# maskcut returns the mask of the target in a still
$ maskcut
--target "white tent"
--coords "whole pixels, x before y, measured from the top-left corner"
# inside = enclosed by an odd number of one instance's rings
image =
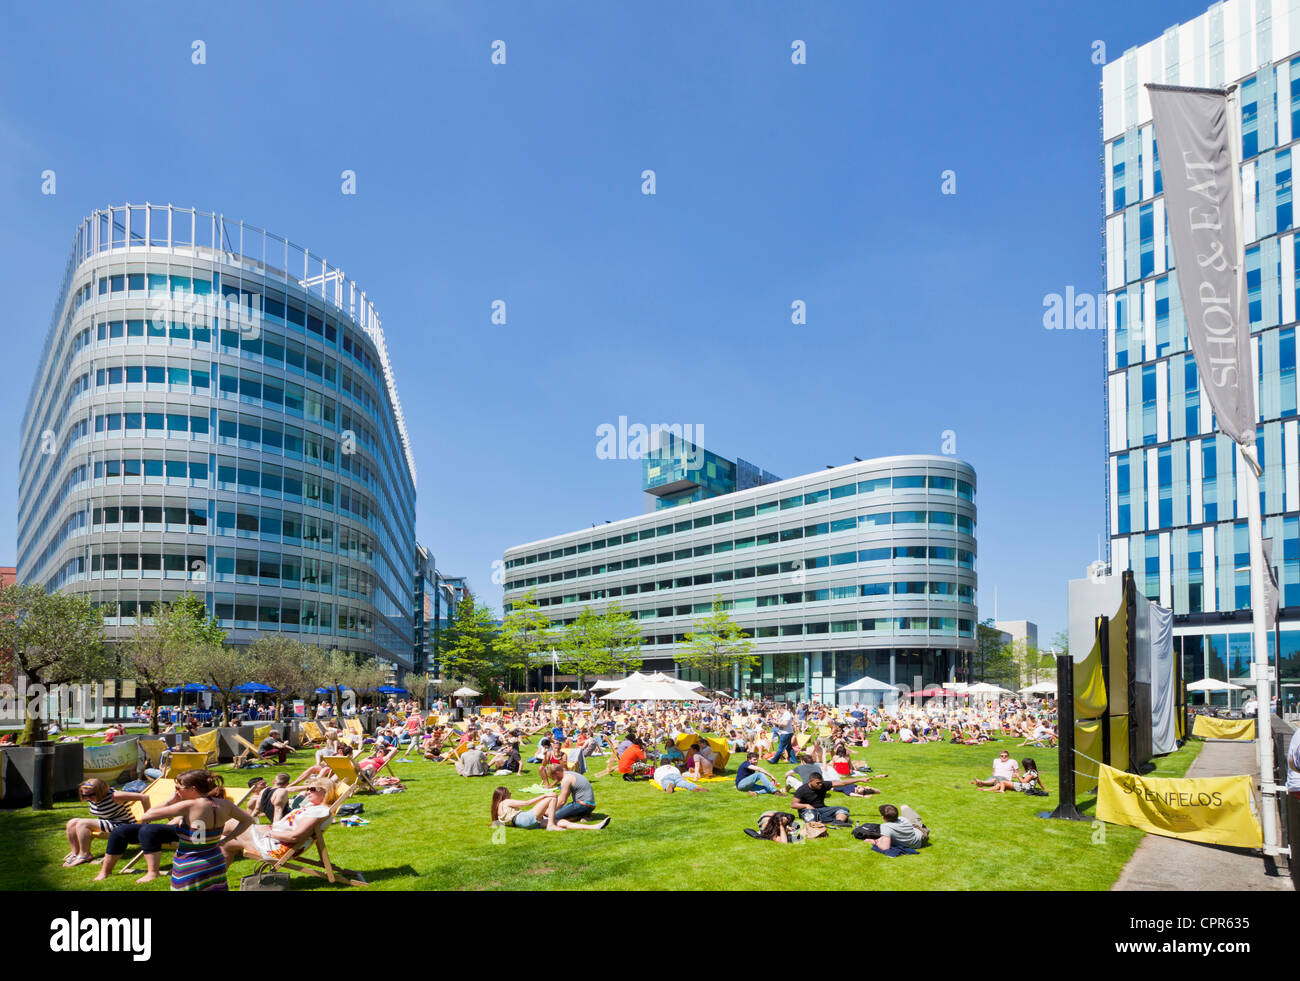
[[[992,695],[1015,694],[1009,690],[992,684],[981,682],[969,686],[964,693],[970,695]]]
[[[1021,689],[1021,694],[1026,694],[1030,695],[1039,694],[1056,694],[1058,689],[1056,681],[1046,681]]]
[[[453,696],[466,697],[478,697],[481,693],[473,689],[466,686],[459,689],[453,692]]]
[[[855,682],[838,688],[836,692],[853,692],[888,691],[897,692],[897,687],[870,677],[865,677]]]
[[[1207,678],[1188,684],[1185,689],[1190,692],[1223,692],[1235,690],[1242,690],[1243,686]]]
[[[663,681],[657,681],[641,676],[635,679],[630,678],[621,686],[602,696],[602,700],[621,701],[708,701],[707,697],[670,679]]]
[[[591,686],[590,691],[605,691],[617,688],[625,682],[604,679],[597,681]]]

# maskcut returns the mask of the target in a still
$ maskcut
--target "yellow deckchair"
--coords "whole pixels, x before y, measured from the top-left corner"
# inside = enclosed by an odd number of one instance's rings
[[[365,735],[364,729],[359,719],[353,717],[344,720],[344,724],[347,731],[362,737]]]
[[[306,737],[315,745],[325,742],[325,736],[318,723],[311,721],[305,721],[302,725],[302,729]]]
[[[354,789],[363,786],[368,790],[373,791],[373,787],[368,776],[358,771],[351,757],[341,756],[328,756],[322,758],[321,762],[333,772],[340,783]]]
[[[167,747],[166,741],[160,738],[142,737],[138,740],[139,751],[145,756],[147,766],[161,770],[160,758]]]
[[[214,729],[210,732],[193,736],[189,739],[196,751],[205,754],[205,765],[210,767],[217,764],[219,757],[219,731]]]
[[[207,754],[203,752],[188,753],[184,752],[173,752],[170,756],[167,770],[164,774],[164,778],[173,779],[180,774],[190,770],[203,769],[207,766]]]

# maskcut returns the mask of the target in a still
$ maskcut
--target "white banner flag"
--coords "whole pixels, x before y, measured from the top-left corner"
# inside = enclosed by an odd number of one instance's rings
[[[1240,179],[1233,165],[1230,145],[1231,133],[1227,97],[1222,90],[1148,85],[1157,145],[1160,155],[1168,228],[1190,346],[1219,428],[1244,447],[1255,444],[1254,380],[1251,369],[1249,319],[1243,286],[1245,273],[1238,270],[1238,222],[1232,182]]]

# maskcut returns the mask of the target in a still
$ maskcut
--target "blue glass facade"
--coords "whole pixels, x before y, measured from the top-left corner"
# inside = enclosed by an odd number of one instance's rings
[[[260,229],[189,209],[129,205],[97,212],[79,227],[21,429],[18,561],[20,579],[90,596],[103,612],[110,637],[123,635],[156,605],[189,590],[201,595],[238,644],[269,630],[293,632],[312,644],[366,653],[407,668],[412,658],[415,473],[382,330],[372,307],[353,283],[320,258]]]
[[[1174,611],[1176,643],[1184,650],[1189,681],[1208,676],[1230,681],[1248,677],[1251,602],[1244,502],[1233,443],[1218,432],[1190,352],[1166,223],[1159,149],[1154,142],[1145,83],[1216,87],[1239,81],[1246,282],[1256,383],[1259,455],[1266,471],[1259,489],[1265,536],[1273,538],[1283,602],[1282,680],[1297,680],[1300,669],[1293,650],[1300,644],[1300,470],[1295,359],[1300,241],[1295,235],[1291,195],[1291,154],[1300,131],[1300,53],[1289,40],[1300,25],[1300,11],[1255,0],[1231,0],[1104,66],[1102,87],[1105,268],[1107,301],[1106,366],[1108,527],[1113,570],[1133,569],[1139,590]]]

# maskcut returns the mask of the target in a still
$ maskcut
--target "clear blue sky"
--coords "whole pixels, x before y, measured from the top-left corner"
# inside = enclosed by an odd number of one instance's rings
[[[1044,642],[1066,624],[1066,580],[1082,575],[1104,529],[1102,335],[1043,329],[1045,293],[1102,289],[1097,39],[1111,58],[1204,11],[1207,0],[932,5],[786,1],[465,3],[368,2],[81,5],[54,14],[36,5],[10,6],[0,44],[0,265],[6,307],[0,398],[10,423],[0,434],[0,510],[16,515],[18,428],[76,224],[95,207],[149,201],[218,211],[277,232],[338,264],[369,291],[382,316],[419,468],[418,532],[447,573],[464,574],[491,604],[500,606],[491,566],[507,546],[641,512],[639,463],[597,459],[595,427],[618,420],[703,425],[707,447],[790,477],[876,455],[939,452],[942,430],[956,430],[958,455],[978,469],[980,617],[992,616],[995,584],[1001,617],[1036,620]],[[13,520],[0,523],[0,565],[14,561]],[[57,172],[57,195],[40,194],[42,170]],[[342,170],[357,172],[357,195],[340,193]],[[807,42],[807,65],[790,64],[793,40]],[[489,322],[493,300],[507,302],[507,325]],[[956,171],[957,195],[940,194],[942,171]],[[641,194],[641,171],[656,171],[657,195]],[[807,325],[790,324],[794,299],[807,302]],[[491,43],[506,41],[506,65],[491,65]],[[207,65],[191,64],[193,40],[205,41]]]

